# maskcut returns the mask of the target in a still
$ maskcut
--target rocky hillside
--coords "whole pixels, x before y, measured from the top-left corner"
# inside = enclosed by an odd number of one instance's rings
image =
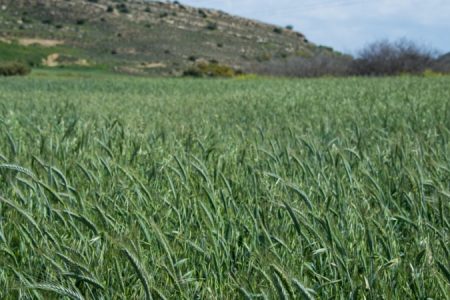
[[[275,60],[281,60],[295,56],[307,57],[326,52],[333,53],[330,48],[313,46],[301,33],[267,24],[230,15],[221,11],[193,8],[177,2],[168,2],[131,0],[0,0],[0,57],[6,53],[25,53],[32,48],[45,56],[41,62],[49,66],[73,65],[94,66],[102,66],[118,71],[136,74],[152,74],[179,75],[200,61],[227,65],[237,70],[250,71],[256,66]],[[21,50],[11,49],[14,46]],[[2,52],[2,48],[9,49]]]

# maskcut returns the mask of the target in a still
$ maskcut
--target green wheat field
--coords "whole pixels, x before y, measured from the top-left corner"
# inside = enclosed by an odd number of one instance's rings
[[[227,80],[153,79],[112,76],[59,77],[42,74],[25,78],[0,78],[0,299],[450,299],[449,231],[450,181],[450,77],[423,78],[417,77],[300,80],[247,78]]]

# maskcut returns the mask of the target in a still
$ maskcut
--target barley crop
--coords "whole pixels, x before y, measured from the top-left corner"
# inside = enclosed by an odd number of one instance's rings
[[[213,80],[127,78],[118,76],[96,78],[0,78],[0,299],[412,299],[450,299],[449,220],[450,186],[450,77],[424,78],[419,77],[297,80],[279,79]]]

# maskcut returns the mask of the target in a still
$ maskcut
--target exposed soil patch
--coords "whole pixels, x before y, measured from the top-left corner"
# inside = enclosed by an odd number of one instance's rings
[[[44,66],[51,67],[56,67],[62,65],[69,65],[86,66],[90,66],[90,63],[85,59],[78,59],[73,57],[67,56],[62,56],[58,53],[55,53],[51,54],[41,61]]]
[[[21,45],[26,46],[35,45],[39,45],[45,47],[52,47],[64,44],[64,41],[60,40],[41,39],[35,38],[21,38],[23,39],[19,39],[18,42]]]
[[[57,53],[53,53],[55,54],[51,54],[45,59],[43,59],[42,63],[44,66],[53,67],[59,66],[58,65],[58,58],[61,56]]]
[[[150,62],[146,63],[143,63],[138,67],[144,69],[163,68],[166,68],[167,66],[166,64],[159,62]]]

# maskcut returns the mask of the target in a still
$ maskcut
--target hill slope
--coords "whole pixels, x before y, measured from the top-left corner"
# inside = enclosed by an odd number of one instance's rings
[[[152,1],[90,0],[0,0],[0,43],[3,48],[19,47],[22,52],[36,52],[45,53],[47,65],[54,66],[64,64],[93,65],[102,65],[119,71],[133,73],[178,75],[200,59],[217,62],[245,71],[269,61],[300,55],[312,56],[319,52],[332,50],[322,47],[318,47],[308,42],[303,34],[271,25],[230,15],[220,11],[193,8],[176,2],[170,3]],[[4,56],[7,51],[0,51]],[[15,53],[22,53],[13,49]]]

